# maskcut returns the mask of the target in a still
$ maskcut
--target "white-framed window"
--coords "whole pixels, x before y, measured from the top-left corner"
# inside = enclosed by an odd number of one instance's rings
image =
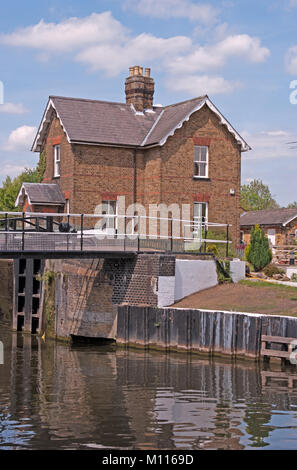
[[[208,146],[194,146],[194,177],[199,178],[208,178]]]
[[[112,216],[113,215],[117,215],[117,201],[112,200],[114,201],[108,200],[110,201],[102,201],[102,214],[104,214]],[[117,221],[116,217],[107,217],[109,218],[104,219],[102,225],[102,230],[107,231],[105,230],[111,231],[115,230],[117,227]]]
[[[54,177],[59,177],[60,175],[60,145],[55,145],[54,148]]]
[[[208,221],[208,203],[206,202],[194,202],[193,217],[193,230],[195,234],[199,231],[201,231],[201,230],[203,226],[204,228]]]

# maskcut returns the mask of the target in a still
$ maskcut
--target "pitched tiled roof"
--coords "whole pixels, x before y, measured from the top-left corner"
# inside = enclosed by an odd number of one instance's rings
[[[23,204],[24,200],[24,196],[27,196],[28,200],[30,204],[55,204],[60,205],[65,203],[65,199],[62,193],[58,184],[32,183],[23,183],[18,195],[15,205],[18,206]]]
[[[247,226],[254,226],[255,224],[264,225],[285,225],[291,220],[297,217],[297,209],[292,209],[282,208],[280,209],[266,210],[254,211],[250,211],[242,214],[240,218],[240,224],[242,227]]]
[[[250,150],[249,146],[214,106],[207,96],[203,96],[165,107],[156,106],[151,110],[147,110],[142,113],[137,113],[132,106],[121,103],[51,96],[32,148],[35,151],[39,151],[44,141],[52,114],[55,110],[70,143],[104,144],[126,146],[138,146],[163,145],[169,136],[173,134],[193,112],[206,105],[219,116],[222,123],[226,125],[241,146],[243,151]]]

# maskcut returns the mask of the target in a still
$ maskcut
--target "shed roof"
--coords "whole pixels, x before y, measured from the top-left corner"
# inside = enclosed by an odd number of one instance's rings
[[[265,210],[255,211],[251,211],[243,213],[240,218],[240,223],[241,227],[248,226],[254,226],[255,224],[264,225],[282,225],[284,226],[292,220],[297,217],[297,209],[278,208],[280,209]]]
[[[15,206],[23,205],[24,201],[24,197],[27,196],[29,204],[43,204],[60,205],[65,204],[65,199],[58,184],[32,183],[23,183],[21,187],[15,203]]]

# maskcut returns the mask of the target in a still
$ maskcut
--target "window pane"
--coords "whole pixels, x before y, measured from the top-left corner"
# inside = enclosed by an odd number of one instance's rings
[[[199,176],[206,176],[206,164],[204,163],[199,163]]]
[[[199,176],[199,164],[195,162],[194,163],[194,176]]]
[[[205,161],[206,163],[207,159],[207,149],[206,147],[202,147],[200,153],[200,161]]]

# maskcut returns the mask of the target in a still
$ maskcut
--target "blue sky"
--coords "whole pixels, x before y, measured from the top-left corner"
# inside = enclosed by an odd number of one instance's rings
[[[1,6],[0,25],[0,79],[4,85],[4,103],[0,105],[0,182],[8,174],[14,177],[23,167],[36,165],[38,156],[29,150],[48,98],[50,94],[124,102],[124,82],[130,65],[150,66],[156,85],[155,103],[170,104],[207,93],[225,116],[254,149],[242,155],[242,183],[258,178],[268,185],[277,201],[284,206],[297,199],[297,149],[291,149],[287,142],[297,140],[297,105],[290,101],[291,92],[290,83],[297,79],[297,0],[204,0],[114,0],[80,1],[34,0],[20,1],[11,0]]]

